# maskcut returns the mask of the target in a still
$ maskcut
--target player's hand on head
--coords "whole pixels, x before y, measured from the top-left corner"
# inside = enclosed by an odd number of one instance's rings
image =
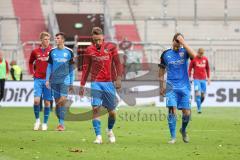
[[[180,35],[176,38],[180,44],[184,44],[185,42],[185,41],[182,35]]]

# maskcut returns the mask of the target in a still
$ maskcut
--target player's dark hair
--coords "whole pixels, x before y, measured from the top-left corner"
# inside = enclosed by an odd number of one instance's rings
[[[177,38],[178,36],[182,36],[184,38],[183,34],[179,33],[176,33],[174,36],[172,41],[174,41],[174,40],[178,42]]]
[[[102,35],[103,34],[103,30],[99,27],[93,27],[92,31],[92,35]]]
[[[66,37],[64,32],[60,32],[55,35],[56,37],[60,35],[61,37],[62,35],[62,37],[65,41]]]

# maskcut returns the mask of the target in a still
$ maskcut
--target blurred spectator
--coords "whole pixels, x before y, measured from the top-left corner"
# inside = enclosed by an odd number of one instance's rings
[[[5,85],[5,81],[7,78],[7,76],[9,72],[8,62],[3,58],[3,53],[4,52],[0,51],[0,103],[4,96]]]
[[[123,59],[123,73],[124,79],[126,79],[126,75],[128,71],[128,67],[129,68],[127,64],[128,58],[128,52],[129,50],[132,46],[132,42],[127,39],[127,37],[124,37],[122,41],[121,41],[119,45],[119,49],[123,51],[124,52]]]
[[[10,71],[12,80],[17,81],[22,81],[22,76],[23,76],[21,67],[17,65],[15,60],[12,60],[10,64],[11,68]]]
[[[127,37],[125,37],[121,43],[120,41],[119,48],[124,51],[129,50],[132,46],[132,42],[127,39]]]

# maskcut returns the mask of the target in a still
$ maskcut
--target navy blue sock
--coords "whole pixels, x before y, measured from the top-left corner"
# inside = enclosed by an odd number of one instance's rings
[[[49,122],[48,121],[50,111],[50,107],[48,106],[47,108],[45,105],[44,110],[44,122],[45,124]]]
[[[175,115],[171,113],[169,113],[168,118],[168,124],[171,136],[172,139],[175,139],[176,137],[176,115]]]
[[[61,107],[56,107],[55,112],[58,119],[59,119],[59,112],[60,114],[59,109]]]
[[[203,103],[205,98],[204,96],[201,96],[201,103]]]
[[[196,96],[196,100],[198,112],[201,112],[201,96]]]
[[[34,105],[34,110],[35,118],[38,119],[39,119],[40,106],[38,105]]]
[[[115,117],[109,116],[108,119],[108,128],[110,131],[113,127],[115,123]]]
[[[188,124],[190,119],[190,115],[183,115],[182,118],[182,132],[186,132],[186,128]]]
[[[66,107],[63,106],[59,107],[59,121],[60,125],[64,125],[65,109],[65,108]]]
[[[92,121],[93,127],[95,131],[96,136],[101,135],[101,124],[100,120],[96,119],[93,119]]]

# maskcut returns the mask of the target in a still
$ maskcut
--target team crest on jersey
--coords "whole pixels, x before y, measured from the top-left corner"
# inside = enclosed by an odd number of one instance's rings
[[[180,57],[183,58],[184,56],[184,52],[179,52]]]
[[[67,53],[64,52],[64,57],[67,57]]]

